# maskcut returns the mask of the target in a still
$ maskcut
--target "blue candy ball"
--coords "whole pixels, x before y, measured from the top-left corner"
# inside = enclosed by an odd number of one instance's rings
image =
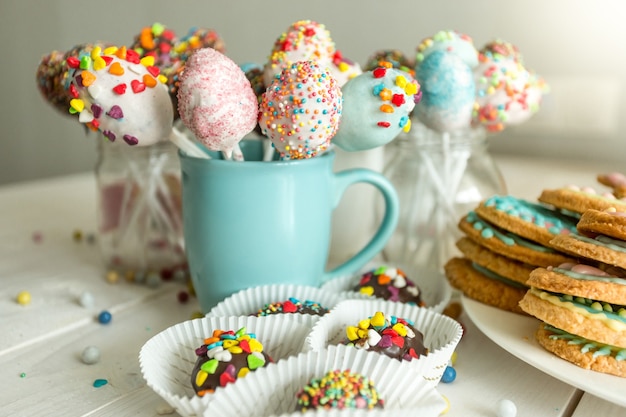
[[[445,383],[449,383],[453,382],[456,378],[456,370],[451,366],[447,366],[443,374],[441,381]]]

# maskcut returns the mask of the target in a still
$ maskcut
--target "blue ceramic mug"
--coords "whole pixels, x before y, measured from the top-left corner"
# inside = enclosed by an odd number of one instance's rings
[[[398,218],[398,198],[395,190],[389,181],[379,173],[366,169],[353,169],[333,173],[334,151],[310,159],[282,161],[262,161],[263,148],[260,140],[245,140],[240,143],[245,158],[244,162],[221,160],[219,154],[212,154],[212,159],[194,158],[181,152],[183,217],[186,250],[192,282],[201,307],[205,313],[222,299],[240,290],[264,284],[294,284],[316,286],[331,278],[356,272],[381,251],[396,227]],[[332,214],[347,187],[356,183],[369,183],[381,192],[385,203],[385,215],[372,239],[354,256],[330,271],[326,271],[331,235]],[[373,210],[372,206],[362,210]]]

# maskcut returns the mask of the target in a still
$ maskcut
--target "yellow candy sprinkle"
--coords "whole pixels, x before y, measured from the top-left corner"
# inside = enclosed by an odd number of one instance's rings
[[[111,46],[104,49],[103,55],[113,55],[117,53],[118,47],[114,46]]]
[[[396,77],[395,84],[402,89],[404,89],[407,83],[407,81],[405,77],[401,75],[399,75]]]
[[[349,70],[350,68],[348,64],[344,62],[341,62],[338,67],[339,71],[341,72],[345,72]]]
[[[17,296],[16,300],[18,304],[22,305],[26,305],[30,303],[31,301],[31,294],[27,291],[21,291]]]
[[[81,112],[84,110],[84,102],[80,99],[72,99],[70,102],[71,109],[74,109],[75,111],[80,113]]]
[[[357,340],[358,338],[357,332],[358,328],[354,326],[347,326],[346,329],[346,335],[349,340],[354,341],[352,340]]]
[[[227,349],[230,353],[235,354],[239,354],[243,352],[243,350],[241,347],[237,346],[232,346]]]
[[[457,353],[458,352],[454,351],[451,356],[451,358],[450,360],[452,365],[454,366],[456,364],[457,358]]]
[[[198,387],[203,385],[207,378],[208,377],[208,373],[204,371],[200,370],[199,370],[196,376],[195,382]]]
[[[238,342],[235,340],[224,340],[223,343],[223,347],[226,349],[230,348],[230,347],[238,345]]]
[[[408,95],[413,95],[417,94],[418,90],[418,85],[414,83],[407,83],[407,84],[404,89],[405,93]]]
[[[263,346],[261,342],[256,339],[250,339],[248,342],[251,352],[262,352],[263,350]]]
[[[147,67],[148,66],[154,66],[155,61],[154,56],[144,56],[144,57],[140,59],[141,64]]]
[[[372,296],[374,292],[374,291],[373,287],[369,286],[365,286],[360,289],[360,293],[370,296]]]
[[[404,133],[405,132],[409,132],[411,128],[411,120],[409,119],[406,124],[403,128]]]
[[[249,372],[250,371],[248,367],[243,367],[238,371],[237,376],[238,378],[242,378],[246,376]]]
[[[157,85],[157,81],[155,78],[148,74],[144,74],[142,78],[143,79],[143,83],[148,87],[152,88],[156,86]]]
[[[162,74],[159,74],[157,78],[158,78],[158,79],[161,83],[166,84],[168,80],[166,76]]]
[[[359,322],[358,327],[361,329],[368,329],[370,325],[370,319],[364,319]]]
[[[384,104],[380,106],[380,111],[386,113],[393,113],[394,111],[393,107],[391,105],[387,104]]]
[[[407,334],[407,330],[403,323],[397,323],[392,327],[400,336],[405,337]]]
[[[99,46],[95,46],[92,50],[90,55],[93,60],[100,58],[101,52],[102,52],[102,48]]]
[[[386,321],[383,313],[379,311],[375,313],[373,317],[371,318],[371,322],[372,326],[376,327],[380,327],[384,326]]]
[[[368,332],[367,330],[363,329],[357,329],[357,335],[359,339],[365,338],[367,336]]]
[[[94,58],[93,63],[93,69],[97,71],[97,70],[101,70],[105,68],[106,67],[106,63],[102,57],[98,56]]]
[[[246,340],[250,340],[251,338],[249,334],[245,334],[241,336],[236,339],[238,341]]]
[[[120,76],[124,74],[124,70],[120,64],[119,62],[113,62],[110,66],[108,72],[113,75],[117,75]]]

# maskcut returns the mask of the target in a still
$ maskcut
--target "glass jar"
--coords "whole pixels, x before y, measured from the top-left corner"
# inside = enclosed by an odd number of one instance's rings
[[[150,146],[129,146],[124,143],[110,142],[103,138],[98,145],[98,159],[96,167],[98,222],[97,239],[105,265],[111,271],[116,271],[128,278],[139,279],[155,273],[165,279],[177,272],[186,270],[186,260],[184,252],[180,167],[176,146],[167,140]]]
[[[392,183],[397,190],[400,206],[400,214],[397,228],[383,251],[383,257],[387,262],[394,263],[417,273],[425,270],[442,272],[444,264],[452,257],[460,253],[454,244],[462,234],[457,225],[461,217],[475,208],[480,201],[494,194],[503,194],[507,191],[501,174],[489,151],[484,129],[469,129],[443,135],[415,122],[411,132],[402,134],[385,148],[389,153],[383,173]]]

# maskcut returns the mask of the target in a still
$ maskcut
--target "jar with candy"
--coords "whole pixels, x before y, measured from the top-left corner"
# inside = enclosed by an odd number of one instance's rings
[[[103,137],[98,144],[98,159],[95,170],[97,185],[97,238],[105,265],[109,270],[139,281],[155,274],[166,278],[176,273],[184,275],[186,268],[183,238],[180,169],[176,146],[169,141],[163,141],[147,146],[129,146],[123,143],[112,143]]]
[[[439,133],[416,122],[410,133],[403,134],[385,148],[389,153],[383,174],[392,182],[397,191],[400,204],[400,215],[397,228],[383,252],[386,261],[397,264],[414,271],[441,271],[447,260],[459,253],[454,244],[461,234],[457,226],[461,217],[476,206],[480,201],[494,194],[506,193],[505,183],[497,166],[489,151],[485,131],[480,128],[469,128],[449,133]]]

